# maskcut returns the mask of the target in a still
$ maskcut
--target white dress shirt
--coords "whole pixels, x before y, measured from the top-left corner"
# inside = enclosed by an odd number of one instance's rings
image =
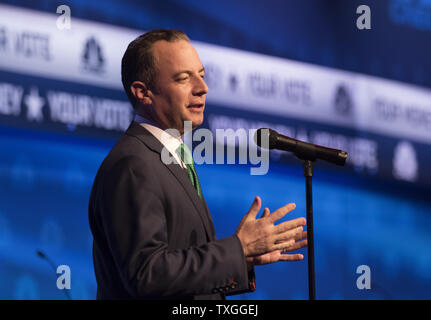
[[[166,134],[167,132],[158,127],[158,126],[149,120],[137,114],[136,113],[134,121],[139,123],[143,127],[149,131],[153,136],[159,140],[162,144],[172,155],[179,164],[180,164],[182,168],[186,169],[186,166],[180,158],[176,151],[183,141],[180,137],[176,138],[170,134]]]

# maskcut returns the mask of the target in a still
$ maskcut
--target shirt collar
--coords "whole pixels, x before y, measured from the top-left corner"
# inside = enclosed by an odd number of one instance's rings
[[[180,137],[177,138],[163,130],[156,124],[149,120],[137,114],[134,116],[134,121],[139,123],[143,127],[149,131],[153,136],[159,140],[162,144],[173,156],[178,163],[184,168],[187,168],[183,162],[178,155],[176,151],[183,142],[182,138]]]

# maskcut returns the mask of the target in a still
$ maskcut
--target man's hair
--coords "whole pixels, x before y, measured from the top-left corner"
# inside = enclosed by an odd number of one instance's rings
[[[135,81],[143,81],[149,90],[157,91],[155,84],[158,71],[156,67],[152,49],[153,45],[156,41],[164,40],[170,42],[182,40],[191,41],[183,31],[170,29],[156,29],[141,35],[130,43],[122,58],[121,68],[122,82],[126,93],[130,101],[134,108],[136,107],[136,100],[130,89],[131,84]]]

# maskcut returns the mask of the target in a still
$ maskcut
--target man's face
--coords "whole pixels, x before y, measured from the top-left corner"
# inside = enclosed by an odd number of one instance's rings
[[[155,85],[156,89],[152,96],[152,100],[153,110],[158,118],[159,124],[164,129],[174,128],[184,133],[184,121],[191,121],[194,128],[202,124],[204,115],[205,100],[208,88],[204,80],[204,69],[195,48],[187,41],[183,40],[172,42],[158,41],[153,44],[153,52],[157,73]]]

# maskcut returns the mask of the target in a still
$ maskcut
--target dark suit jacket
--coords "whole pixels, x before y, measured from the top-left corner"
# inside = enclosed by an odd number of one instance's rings
[[[137,123],[133,121],[129,128],[112,149],[103,162],[96,176],[90,197],[89,208],[89,220],[94,239],[93,244],[93,260],[98,287],[97,299],[223,299],[225,295],[234,294],[254,290],[254,273],[248,273],[241,243],[236,235],[217,241],[211,217],[206,202],[201,200],[189,179],[186,171],[177,162],[166,166],[161,160],[161,153],[163,146],[151,133]]]

